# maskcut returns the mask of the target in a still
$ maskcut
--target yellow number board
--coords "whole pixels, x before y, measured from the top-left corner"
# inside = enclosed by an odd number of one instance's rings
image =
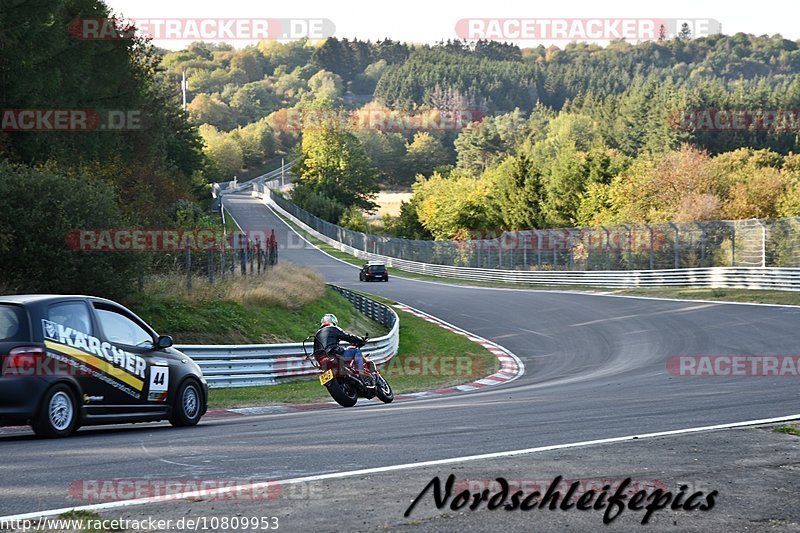
[[[321,385],[324,385],[333,379],[333,374],[332,369],[330,369],[323,373],[319,376],[319,380]]]

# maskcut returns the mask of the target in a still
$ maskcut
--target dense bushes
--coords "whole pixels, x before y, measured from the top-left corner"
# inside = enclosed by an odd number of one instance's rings
[[[305,187],[297,187],[292,194],[292,201],[301,208],[327,221],[334,223],[338,223],[346,209],[344,205],[337,201]]]
[[[135,284],[146,259],[142,254],[123,252],[116,253],[75,251],[68,245],[67,238],[72,230],[124,227],[127,221],[115,202],[115,193],[109,186],[85,176],[68,176],[51,169],[37,169],[0,162],[0,196],[5,200],[0,215],[0,270],[4,274],[2,292],[39,292],[92,294],[113,297],[124,297]]]

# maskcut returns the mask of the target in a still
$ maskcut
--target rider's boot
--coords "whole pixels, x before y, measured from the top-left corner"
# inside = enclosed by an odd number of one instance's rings
[[[372,375],[368,370],[364,369],[365,370],[360,371],[360,378],[362,382],[367,388],[371,388],[375,387],[375,382]]]

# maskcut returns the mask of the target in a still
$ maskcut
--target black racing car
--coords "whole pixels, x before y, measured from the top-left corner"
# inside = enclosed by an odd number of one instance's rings
[[[0,426],[30,424],[37,435],[49,437],[67,436],[81,426],[117,423],[168,420],[175,426],[196,425],[207,408],[208,386],[198,365],[188,357],[172,347],[172,337],[159,335],[142,320],[123,306],[105,299],[85,296],[43,295],[0,296]]]
[[[371,261],[363,266],[359,274],[359,280],[363,282],[373,280],[384,281],[388,281],[388,270],[384,262]]]

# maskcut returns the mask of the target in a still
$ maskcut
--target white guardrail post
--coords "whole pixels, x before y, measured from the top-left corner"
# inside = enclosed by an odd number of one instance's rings
[[[302,343],[287,343],[285,344],[239,345],[176,345],[176,349],[180,350],[197,362],[211,388],[271,385],[311,376],[318,372],[304,356]],[[395,311],[390,307],[359,294],[331,284],[332,288],[350,300],[356,309],[388,328],[390,332],[383,336],[368,340],[362,351],[378,364],[385,363],[398,353],[399,341],[399,318]]]

